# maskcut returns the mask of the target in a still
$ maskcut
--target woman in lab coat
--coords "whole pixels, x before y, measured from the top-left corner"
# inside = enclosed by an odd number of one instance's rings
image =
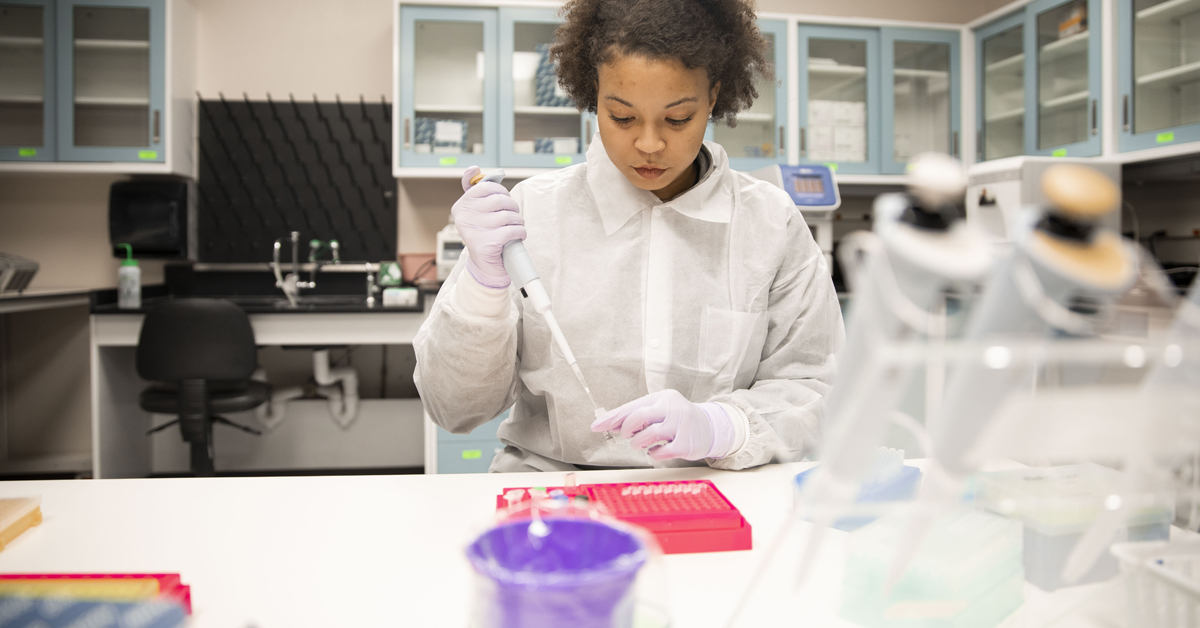
[[[576,468],[708,465],[727,470],[804,456],[813,447],[844,327],[827,265],[799,211],[781,189],[731,170],[723,147],[702,140],[709,120],[730,122],[757,97],[754,78],[772,76],[751,4],[742,0],[571,0],[563,9],[566,18],[551,53],[558,66],[558,82],[580,107],[597,113],[599,130],[584,163],[522,181],[509,193],[498,183],[469,184],[476,167],[463,174],[464,193],[451,212],[468,250],[443,286],[430,315],[414,340],[417,362],[415,377],[427,414],[450,433],[466,433],[513,407],[497,434],[506,447],[492,462],[491,471],[571,470]],[[599,405],[613,409],[597,419],[581,384],[556,346],[543,318],[511,286],[499,255],[505,242],[522,237],[552,301],[554,312]]]

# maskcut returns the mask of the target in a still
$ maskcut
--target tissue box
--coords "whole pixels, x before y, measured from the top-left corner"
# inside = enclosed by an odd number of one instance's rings
[[[819,126],[833,126],[836,124],[835,119],[834,108],[837,103],[833,101],[817,100],[813,100],[808,102],[808,109],[809,125],[814,127]]]
[[[834,130],[834,160],[840,162],[861,162],[866,161],[866,129],[861,127],[836,126]]]
[[[457,153],[466,152],[468,143],[468,122],[463,119],[447,119],[417,118],[415,122],[415,135],[414,140],[416,145],[430,145],[434,153],[452,152]]]
[[[815,161],[835,161],[834,127],[831,125],[823,125],[821,126],[811,126],[808,133],[808,155],[810,160]]]

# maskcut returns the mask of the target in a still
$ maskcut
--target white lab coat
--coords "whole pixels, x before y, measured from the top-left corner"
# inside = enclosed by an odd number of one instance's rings
[[[512,189],[528,227],[526,246],[553,303],[553,310],[598,403],[608,410],[652,392],[672,387],[694,402],[719,401],[742,410],[749,424],[745,445],[728,457],[704,461],[715,468],[742,469],[780,459],[799,459],[814,446],[838,348],[845,337],[840,309],[826,263],[799,211],[782,189],[730,169],[725,151],[716,143],[704,142],[712,160],[696,186],[666,202],[632,185],[609,159],[597,135],[584,163],[525,180]],[[491,471],[571,470],[576,465],[611,467],[685,466],[703,464],[681,460],[656,462],[621,438],[609,440],[589,428],[595,417],[583,390],[553,340],[543,318],[513,288],[510,303],[498,317],[474,316],[455,304],[458,283],[473,281],[460,262],[449,277],[414,342],[417,360],[415,378],[426,410],[434,422],[453,433],[467,433],[513,406],[497,434],[507,448],[493,460]]]

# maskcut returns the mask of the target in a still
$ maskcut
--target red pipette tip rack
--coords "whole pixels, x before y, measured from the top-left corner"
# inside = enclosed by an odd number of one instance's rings
[[[568,499],[584,495],[590,502],[601,505],[615,518],[646,529],[653,532],[664,554],[674,554],[748,550],[752,548],[751,527],[735,506],[708,480],[594,484],[584,484],[572,487],[535,487],[551,494],[560,489]],[[530,501],[530,488],[506,488],[497,498],[497,510],[510,510],[507,495],[511,491],[521,491],[521,498],[513,503],[513,508],[521,516],[519,506]]]

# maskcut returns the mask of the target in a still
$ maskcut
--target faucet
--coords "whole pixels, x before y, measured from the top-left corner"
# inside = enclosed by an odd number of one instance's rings
[[[273,251],[273,262],[272,266],[276,279],[276,287],[282,289],[291,306],[296,307],[300,289],[310,289],[315,287],[315,267],[309,281],[300,281],[299,274],[299,232],[292,231],[289,238],[292,245],[292,259],[291,272],[285,277],[281,274],[280,263],[280,257],[283,239],[278,239],[274,242]]]

